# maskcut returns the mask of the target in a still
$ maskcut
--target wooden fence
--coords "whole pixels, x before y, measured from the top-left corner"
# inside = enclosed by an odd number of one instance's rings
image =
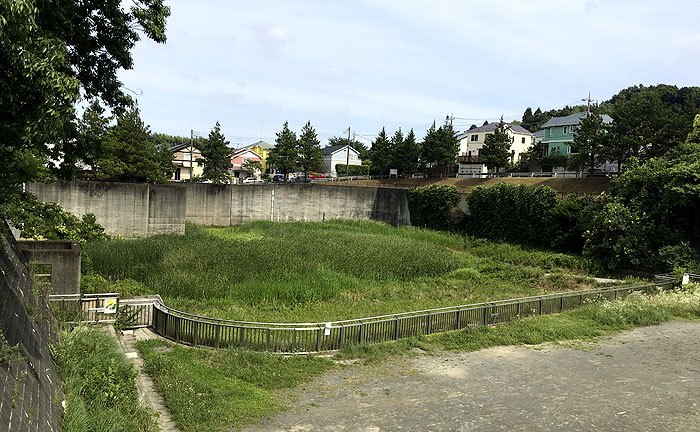
[[[555,313],[576,308],[589,301],[622,299],[634,292],[653,293],[672,288],[675,280],[669,275],[658,275],[654,283],[616,286],[474,304],[324,323],[269,323],[223,320],[193,315],[167,307],[160,301],[153,301],[151,326],[156,333],[168,339],[185,344],[218,348],[239,347],[253,350],[286,353],[298,353],[336,350],[348,345],[362,343],[375,343],[484,325],[493,325],[525,317]]]

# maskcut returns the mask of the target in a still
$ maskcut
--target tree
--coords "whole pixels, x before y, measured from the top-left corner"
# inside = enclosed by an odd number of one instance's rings
[[[127,11],[124,2],[98,2],[13,0],[0,2],[0,141],[0,200],[17,191],[17,186],[23,182],[51,179],[52,175],[47,166],[50,157],[71,164],[83,157],[74,146],[76,129],[72,123],[75,118],[74,104],[80,96],[81,87],[87,99],[100,98],[117,111],[123,110],[131,101],[123,92],[116,73],[120,68],[131,69],[133,64],[130,52],[141,33],[158,42],[165,42],[165,21],[171,11],[159,0],[135,0]],[[70,166],[58,174],[74,175]]]
[[[421,146],[417,143],[413,129],[411,129],[404,139],[401,140],[401,144],[395,148],[395,166],[401,174],[406,175],[413,169],[417,168],[419,161],[421,150]]]
[[[268,154],[267,162],[286,176],[289,173],[295,171],[298,158],[298,146],[296,134],[289,129],[288,122],[285,122],[282,130],[276,134],[276,145]]]
[[[70,64],[67,59],[66,46],[59,40],[46,36],[37,23],[38,11],[31,0],[0,1],[0,95],[0,202],[18,191],[18,185],[24,182],[49,179],[50,173],[47,166],[52,149],[47,144],[57,142],[62,135],[65,126],[74,116],[73,104],[78,100],[80,84],[78,80],[71,75]]]
[[[105,109],[100,105],[99,100],[93,99],[89,106],[87,107],[78,123],[77,132],[75,157],[72,166],[77,162],[81,162],[91,168],[92,176],[95,179],[97,170],[97,162],[104,153],[104,144],[109,129],[112,116],[105,115]],[[69,164],[64,161],[63,166],[66,170]]]
[[[574,132],[574,139],[572,143],[572,151],[578,155],[575,158],[575,165],[580,166],[588,165],[591,171],[594,169],[596,161],[600,160],[607,138],[607,127],[603,121],[602,116],[597,113],[597,107],[593,107],[593,110],[584,117]]]
[[[229,146],[229,144],[221,130],[220,123],[217,121],[214,128],[210,132],[206,141],[197,143],[196,147],[200,152],[203,157],[195,159],[199,166],[203,166],[203,178],[218,184],[224,184],[228,183],[230,179],[231,159],[233,151]]]
[[[498,174],[499,169],[506,166],[511,156],[510,150],[512,143],[511,137],[507,134],[506,125],[503,120],[502,116],[493,134],[486,135],[483,147],[480,154],[481,160],[488,168],[494,168]]]
[[[478,127],[477,126],[476,124],[472,124],[469,128],[469,130],[472,130]]]
[[[388,175],[390,167],[391,159],[390,147],[391,147],[390,141],[386,133],[385,128],[382,129],[373,142],[369,152],[369,158],[371,161],[373,170],[381,175]]]
[[[117,117],[117,123],[109,129],[104,142],[104,152],[95,162],[100,167],[96,178],[107,181],[165,183],[169,181],[175,169],[172,159],[172,155],[168,149],[156,147],[149,139],[150,131],[140,117],[140,113],[137,107],[133,107]]]
[[[434,121],[426,133],[421,152],[421,157],[422,163],[437,166],[444,165],[444,172],[447,173],[449,164],[454,163],[459,150],[459,143],[451,123],[446,119],[445,124],[436,130]]]
[[[251,176],[256,176],[257,173],[262,172],[262,165],[261,161],[257,160],[250,159],[246,159],[242,165],[242,169],[246,172]]]
[[[403,173],[399,166],[402,164],[402,155],[401,151],[404,144],[404,136],[400,127],[394,134],[391,138],[389,142],[388,155],[388,165],[390,169],[396,169]]]
[[[308,121],[302,129],[298,141],[298,162],[304,172],[304,177],[308,177],[308,171],[317,171],[323,168],[323,160],[322,151],[320,147],[320,142],[314,129],[311,125],[310,121]]]

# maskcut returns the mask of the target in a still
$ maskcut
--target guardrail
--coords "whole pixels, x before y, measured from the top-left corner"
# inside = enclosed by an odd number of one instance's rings
[[[56,294],[48,296],[49,303],[54,309],[58,309],[65,313],[70,313],[69,317],[75,317],[75,320],[68,321],[74,323],[78,322],[107,324],[115,322],[118,314],[128,314],[130,318],[129,328],[150,327],[153,321],[153,304],[162,302],[160,295],[123,299],[119,299],[119,293],[100,293],[98,294]],[[115,307],[106,309],[107,301],[116,301]]]
[[[253,350],[286,353],[300,353],[336,350],[348,345],[360,343],[376,343],[482,325],[494,325],[525,317],[555,313],[579,307],[588,299],[622,299],[634,292],[653,293],[673,287],[674,278],[669,275],[658,275],[653,283],[617,286],[473,304],[323,323],[268,323],[225,320],[199,316],[176,310],[158,302],[153,303],[152,327],[155,332],[168,339],[185,344],[218,348],[239,347]]]

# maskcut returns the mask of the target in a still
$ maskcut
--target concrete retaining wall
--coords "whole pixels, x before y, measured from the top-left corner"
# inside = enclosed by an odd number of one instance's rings
[[[94,213],[98,222],[104,226],[107,234],[131,237],[140,237],[162,233],[184,233],[185,219],[202,226],[229,226],[258,220],[287,221],[321,221],[334,218],[374,220],[398,226],[411,225],[405,190],[364,187],[327,186],[320,184],[262,184],[248,185],[176,184],[160,185],[88,182],[76,181],[47,184],[33,183],[26,188],[44,201],[56,202],[75,215],[81,216],[87,213]]]

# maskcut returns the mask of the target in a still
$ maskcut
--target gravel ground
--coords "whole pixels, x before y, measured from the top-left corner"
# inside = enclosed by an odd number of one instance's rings
[[[495,431],[546,430],[569,431],[594,430],[617,431],[700,431],[700,322],[673,321],[661,325],[635,329],[594,343],[573,342],[524,347],[500,347],[469,353],[399,358],[380,365],[353,365],[334,372],[300,390],[289,410],[251,427],[248,431],[385,431],[408,430],[435,431]]]

